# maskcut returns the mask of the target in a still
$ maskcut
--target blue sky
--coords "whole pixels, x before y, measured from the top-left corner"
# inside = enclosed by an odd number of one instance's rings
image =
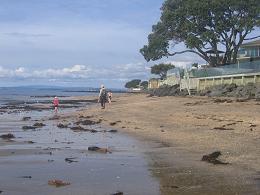
[[[109,87],[123,87],[126,81],[136,78],[147,80],[150,76],[150,71],[149,67],[156,62],[146,63],[139,51],[142,46],[147,43],[147,36],[151,31],[151,27],[159,20],[160,14],[160,10],[163,0],[1,0],[0,6],[0,86],[27,85],[38,84],[65,86],[98,86],[102,83]],[[178,65],[184,65],[195,61],[202,62],[197,56],[186,54],[187,55],[177,56],[171,59],[166,59]]]

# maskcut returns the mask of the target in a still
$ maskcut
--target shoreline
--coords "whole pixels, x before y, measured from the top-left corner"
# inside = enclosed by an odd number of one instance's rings
[[[1,184],[0,189],[1,193],[6,194],[45,194],[115,194],[120,191],[129,194],[148,194],[155,195],[159,194],[159,187],[157,179],[151,176],[149,170],[149,166],[143,153],[143,147],[139,147],[141,144],[134,138],[106,127],[102,126],[97,118],[93,116],[87,117],[82,117],[78,116],[79,110],[89,110],[90,104],[79,108],[62,110],[56,115],[52,112],[52,108],[48,111],[40,112],[33,110],[21,113],[13,112],[4,114],[5,118],[1,118],[0,133],[0,159],[1,157],[0,170],[1,174],[0,181]],[[61,188],[57,188],[50,185],[49,182],[57,180],[67,182],[71,185]],[[97,97],[72,97],[80,100],[93,99]],[[91,107],[96,108],[96,104],[91,104]],[[9,134],[13,134],[9,138],[5,137]],[[23,120],[25,115],[28,119]],[[100,148],[100,150],[93,150],[96,148]],[[22,128],[26,126],[31,128]]]
[[[179,193],[183,194],[188,193],[211,194],[258,193],[260,186],[259,180],[260,176],[260,148],[259,144],[260,136],[260,118],[259,103],[253,100],[245,102],[238,102],[231,98],[186,97],[148,97],[144,94],[128,94],[118,97],[113,97],[114,102],[104,111],[100,110],[95,107],[90,108],[86,111],[80,112],[81,115],[90,114],[102,119],[102,123],[108,127],[117,129],[132,136],[144,142],[155,143],[160,143],[161,147],[148,151],[154,162],[161,171],[160,177],[162,181],[162,192],[166,193]],[[222,155],[218,158],[229,165],[215,165],[201,161],[203,155],[209,154],[215,151],[221,151]],[[163,167],[173,167],[175,164],[178,168],[172,170],[168,170],[163,174]],[[182,181],[184,172],[190,173],[189,177],[185,177],[184,181]],[[185,186],[185,192],[179,188],[177,184]],[[175,178],[175,182],[168,182],[171,177]],[[189,185],[197,187],[187,190]],[[183,173],[180,174],[180,169],[184,169]],[[176,177],[176,171],[180,176]]]
[[[57,124],[62,123],[66,124],[70,123],[75,124],[75,122],[82,120],[99,121],[102,128],[109,130],[118,130],[119,134],[124,134],[133,138],[138,141],[141,145],[137,150],[145,155],[150,174],[159,181],[160,194],[164,195],[177,194],[257,194],[260,188],[260,184],[259,180],[260,176],[259,142],[260,138],[260,119],[259,103],[252,100],[245,102],[238,102],[234,99],[230,98],[184,97],[149,97],[145,94],[115,94],[110,105],[104,110],[100,109],[100,104],[94,103],[97,96],[91,96],[71,97],[70,99],[91,101],[93,103],[79,108],[71,112],[68,110],[60,113],[58,118],[52,119],[43,115],[39,121],[34,119],[22,123],[33,123],[37,121]],[[21,148],[21,150],[14,150],[14,149],[2,151],[2,156],[15,156],[19,155],[22,158],[27,155],[49,155],[50,152],[58,153],[59,149],[37,148],[30,150]],[[221,151],[220,161],[230,164],[224,165],[216,165],[206,162],[201,161],[203,155],[211,153],[215,151]],[[23,142],[5,142],[0,139],[0,147],[9,144],[20,144],[22,147],[27,145]],[[54,140],[52,146],[62,143],[65,147],[66,142],[70,143],[76,137],[72,137],[64,143]],[[91,134],[93,136],[101,136],[100,132]],[[69,149],[65,153],[73,150]],[[49,105],[43,104],[44,107]],[[102,141],[99,144],[103,145]],[[116,147],[121,147],[120,144]]]

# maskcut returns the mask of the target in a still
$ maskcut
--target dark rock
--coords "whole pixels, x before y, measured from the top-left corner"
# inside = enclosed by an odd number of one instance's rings
[[[73,160],[77,158],[76,157],[72,157],[70,158],[65,158],[65,161],[69,163],[75,162],[79,162],[77,161]]]
[[[92,129],[86,129],[81,126],[73,126],[75,127],[70,127],[70,129],[76,132],[81,131],[87,131],[85,132],[90,131],[91,133]]]
[[[260,99],[260,85],[258,84],[249,83],[244,86],[238,86],[235,84],[225,84],[221,85],[213,86],[204,90],[200,90],[202,91],[198,92],[198,95],[216,97],[221,97],[221,96],[242,98],[241,100],[239,99],[235,101],[239,102],[243,102],[243,100],[246,101],[246,100],[255,98],[257,100],[259,97]]]
[[[86,129],[81,126],[73,126],[75,127],[70,127],[71,130],[76,131],[82,131]]]
[[[233,128],[229,128],[221,127],[215,127],[212,129],[217,130],[235,130]]]
[[[80,125],[78,124],[87,125],[94,125],[99,123],[102,121],[94,121],[86,119],[87,120],[81,120],[76,122],[75,124]]]
[[[179,85],[172,85],[174,86],[167,85],[163,85],[159,87],[159,88],[151,90],[148,92],[150,95],[150,97],[155,96],[160,96],[158,97],[165,96],[186,96],[188,95],[188,91],[186,90],[182,90],[181,92],[180,87]]]
[[[113,122],[109,123],[111,126],[113,126],[117,124],[117,122]]]
[[[219,99],[214,99],[213,102],[216,103],[232,103],[233,101],[234,100],[226,99],[221,99],[217,98]]]
[[[22,128],[23,130],[27,130],[36,129],[38,127],[32,126],[23,126]]]
[[[90,146],[89,148],[88,146],[88,151],[91,151],[103,153],[113,153],[111,151],[106,148],[102,148],[95,146]]]
[[[97,133],[98,131],[93,129],[89,131],[92,133]]]
[[[123,195],[123,192],[118,191],[118,192],[111,194],[112,195]]]
[[[30,141],[26,141],[26,143],[30,144],[34,144],[36,142]]]
[[[112,133],[117,133],[118,131],[114,129],[106,131]]]
[[[216,151],[212,153],[207,155],[204,155],[201,160],[204,161],[209,162],[207,163],[211,163],[215,165],[218,164],[220,164],[225,165],[230,163],[226,163],[221,161],[217,159],[221,154],[221,153],[220,151]]]
[[[45,124],[37,122],[37,124],[36,122],[33,126],[37,128],[42,128],[40,127],[47,126]]]
[[[60,123],[56,126],[59,128],[68,128],[68,126],[69,125]]]
[[[31,176],[22,176],[19,178],[23,178],[30,179],[33,177]]]
[[[2,139],[11,139],[16,137],[12,134],[10,133],[9,133],[8,134],[4,134],[0,136]]]
[[[22,119],[23,121],[27,121],[31,119],[31,117],[23,117]]]

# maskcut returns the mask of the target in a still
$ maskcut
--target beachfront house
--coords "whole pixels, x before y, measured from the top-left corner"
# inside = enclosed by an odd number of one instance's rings
[[[260,39],[258,40],[257,40],[242,44],[238,53],[238,59],[237,57],[238,63],[239,63],[255,61],[260,60]]]
[[[180,90],[188,89],[189,94],[191,90],[196,90],[198,91],[214,85],[229,84],[233,83],[239,85],[244,85],[248,83],[260,83],[260,40],[257,40],[242,44],[238,54],[237,63],[233,64],[225,65],[217,67],[213,67],[203,66],[199,67],[199,65],[189,70],[185,70],[184,77],[176,74],[177,69],[173,69],[168,71],[166,79],[162,80],[158,79],[151,79],[149,82],[149,88],[157,88],[162,85],[171,85],[180,84]]]
[[[159,88],[160,79],[158,78],[151,78],[148,82],[148,89],[154,89]]]

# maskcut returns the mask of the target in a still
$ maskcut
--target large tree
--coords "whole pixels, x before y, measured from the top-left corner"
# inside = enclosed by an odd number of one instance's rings
[[[140,84],[140,86],[144,88],[145,89],[149,88],[148,87],[148,81],[142,81]]]
[[[166,78],[167,74],[167,71],[174,68],[175,66],[171,64],[166,64],[162,63],[160,64],[156,65],[158,64],[156,64],[151,67],[151,73],[154,74],[159,75],[161,79],[162,79]]]
[[[254,39],[260,36],[252,37],[248,36],[252,31],[260,26],[260,5],[259,0],[175,0],[166,0],[161,8],[162,12],[160,20],[157,24],[152,27],[152,32],[148,37],[148,45],[145,45],[140,51],[147,61],[153,60],[157,60],[163,57],[167,57],[188,52],[194,53],[198,55],[213,66],[223,64],[237,63],[236,62],[238,50],[244,40]],[[187,49],[180,51],[176,51],[174,46],[180,43],[184,43]],[[222,56],[219,54],[219,50],[223,50],[224,52]],[[206,52],[211,49],[211,54]]]
[[[125,84],[125,88],[129,88],[127,89],[131,88],[135,88],[139,87],[139,86],[141,82],[141,80],[139,79],[134,79],[130,81]]]

